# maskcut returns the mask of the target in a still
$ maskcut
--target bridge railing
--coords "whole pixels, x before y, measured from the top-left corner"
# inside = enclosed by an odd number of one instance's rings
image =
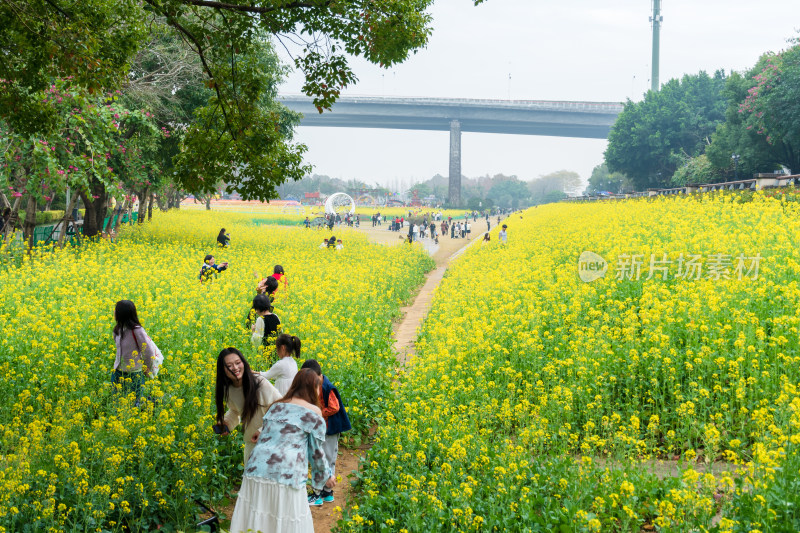
[[[342,96],[336,101],[341,104],[352,104],[417,105],[474,106],[486,106],[512,108],[518,108],[575,111],[583,111],[619,113],[623,110],[623,104],[614,102],[564,101],[534,100],[473,99],[464,99],[429,97],[411,96],[407,97],[389,96],[365,96]],[[282,95],[281,98],[286,101],[311,104],[311,99],[303,95]]]

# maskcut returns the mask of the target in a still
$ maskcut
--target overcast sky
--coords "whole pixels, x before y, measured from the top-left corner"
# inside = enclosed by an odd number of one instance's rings
[[[344,93],[350,95],[416,96],[502,99],[612,101],[639,100],[650,85],[651,59],[651,3],[647,0],[489,0],[477,7],[469,0],[438,0],[432,9],[433,31],[428,47],[389,71],[354,58],[352,64],[359,81]],[[785,50],[788,38],[797,37],[800,26],[800,4],[799,0],[662,0],[660,82],[688,73],[741,70],[751,67],[763,52]],[[448,173],[449,133],[407,130],[299,127],[295,139],[308,145],[307,159],[317,173],[397,187]],[[607,141],[536,136],[462,133],[462,175],[472,177],[501,173],[529,180],[562,169],[577,171],[585,181],[594,166],[600,163]],[[282,88],[283,93],[299,93],[303,82],[300,73],[292,73]]]

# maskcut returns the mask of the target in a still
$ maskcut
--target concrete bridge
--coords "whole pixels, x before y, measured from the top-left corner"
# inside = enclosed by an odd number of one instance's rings
[[[330,112],[319,113],[307,96],[286,95],[279,98],[290,109],[303,113],[302,126],[435,130],[450,132],[449,200],[452,205],[460,205],[461,175],[461,132],[497,133],[605,139],[623,106],[619,103],[602,102],[529,101],[361,96],[340,97]]]

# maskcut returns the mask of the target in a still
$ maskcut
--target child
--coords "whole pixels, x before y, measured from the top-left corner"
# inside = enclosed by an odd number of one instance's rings
[[[275,342],[276,350],[279,360],[273,365],[265,375],[266,379],[275,379],[275,387],[283,396],[288,391],[298,371],[297,363],[291,356],[300,358],[301,340],[297,337],[282,333],[277,338]]]
[[[288,289],[288,280],[284,271],[283,267],[280,265],[275,265],[273,271],[272,277],[276,279],[278,282],[283,283],[285,289]]]
[[[349,419],[337,388],[322,373],[319,363],[313,359],[306,360],[301,368],[313,370],[320,378],[319,407],[321,408],[323,417],[326,421],[326,435],[323,450],[331,469],[330,477],[335,477],[335,465],[338,454],[338,442],[339,434],[351,430]],[[312,492],[309,496],[309,505],[320,506],[325,502],[334,502],[333,490],[325,488],[320,493]]]
[[[273,307],[268,296],[259,294],[253,300],[251,313],[248,317],[247,325],[251,328],[252,333],[251,342],[256,348],[262,345],[268,346],[272,343],[272,339],[276,336],[278,327],[281,323],[279,317],[272,313]]]
[[[201,268],[199,276],[201,283],[209,280],[216,276],[220,272],[226,270],[228,266],[228,262],[224,262],[219,265],[215,264],[215,259],[213,255],[209,254],[204,257],[204,262]]]
[[[270,302],[274,302],[275,297],[275,293],[278,288],[278,281],[272,276],[268,276],[267,278],[261,279],[257,286],[257,293],[265,295],[269,297]],[[256,273],[254,273],[257,278],[261,277]]]

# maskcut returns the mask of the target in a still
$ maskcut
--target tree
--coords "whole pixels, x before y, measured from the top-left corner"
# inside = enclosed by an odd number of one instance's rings
[[[752,77],[755,84],[743,101],[739,105],[739,112],[745,116],[744,122],[749,130],[755,130],[757,136],[761,136],[772,149],[777,162],[795,170],[800,170],[800,43],[774,56],[767,56],[761,72]]]
[[[421,199],[431,195],[433,191],[431,187],[427,183],[421,182],[423,183],[416,183],[409,189],[408,194],[411,195],[416,192],[418,198]]]
[[[38,106],[48,109],[47,114],[57,119],[47,134],[28,134],[14,130],[9,124],[0,121],[0,150],[5,156],[0,177],[0,188],[11,191],[15,198],[27,197],[25,236],[31,238],[35,217],[36,205],[51,200],[55,193],[69,187],[83,198],[85,209],[84,235],[93,236],[101,230],[109,194],[121,200],[129,184],[146,178],[149,166],[145,152],[150,150],[160,133],[145,112],[125,110],[116,97],[110,98],[88,95],[71,87],[66,81],[58,80],[53,85],[37,94]]]
[[[784,165],[795,170],[800,168],[797,154],[800,150],[800,107],[797,103],[800,96],[800,46],[796,45],[779,54],[768,53],[763,55],[752,69],[742,74],[734,73],[726,82],[726,95],[729,101],[725,123],[718,127],[706,152],[720,180],[731,180],[734,175],[733,154],[739,154],[738,169],[740,176],[748,176],[760,172],[770,172]]]
[[[568,192],[577,191],[581,184],[580,176],[575,172],[564,170],[560,170],[537,178],[528,183],[531,199],[534,204],[540,204],[558,200],[566,197]]]
[[[589,184],[586,190],[586,194],[592,195],[602,192],[608,192],[616,194],[632,188],[630,187],[629,181],[624,174],[617,172],[609,172],[608,166],[605,162],[595,167],[588,181]]]
[[[705,153],[696,157],[687,159],[685,163],[676,170],[671,179],[673,185],[681,187],[691,184],[713,183],[718,175],[717,171]]]
[[[487,198],[491,200],[497,205],[503,207],[517,208],[525,204],[530,195],[528,188],[525,182],[521,181],[515,177],[500,181],[494,184],[489,191]]]
[[[55,78],[68,79],[75,90],[96,94],[106,88],[117,88],[126,75],[128,61],[135,53],[146,33],[145,17],[138,0],[83,0],[79,2],[59,0],[0,1],[0,93],[0,119],[4,119],[14,130],[24,135],[40,133],[55,127],[59,119],[53,108],[44,104],[37,95],[49,88]]]
[[[658,91],[649,91],[642,102],[628,101],[611,130],[605,160],[611,172],[620,172],[626,174],[636,188],[641,189],[668,185],[671,177],[681,162],[687,157],[694,157],[704,152],[718,124],[723,123],[727,101],[724,93],[725,79],[723,71],[717,71],[712,78],[703,71],[696,75],[685,75],[681,80],[673,79],[668,82]]]
[[[431,17],[426,11],[434,0],[310,0],[303,2],[276,2],[272,0],[88,0],[82,3],[63,0],[32,0],[26,9],[18,9],[19,2],[0,3],[0,57],[4,57],[0,72],[5,87],[0,100],[0,116],[39,131],[52,125],[52,121],[31,119],[37,115],[37,106],[17,104],[22,100],[35,103],[29,91],[43,88],[52,76],[74,76],[75,83],[93,89],[115,90],[122,85],[127,74],[125,65],[132,60],[150,22],[164,21],[197,55],[206,79],[205,84],[214,94],[206,106],[196,112],[195,123],[188,129],[180,156],[176,158],[177,178],[189,191],[210,192],[218,180],[226,182],[228,192],[237,191],[245,198],[268,199],[276,194],[275,186],[289,179],[300,179],[309,169],[301,163],[304,147],[291,145],[283,126],[286,115],[277,104],[268,110],[263,104],[268,100],[274,101],[273,76],[265,76],[264,53],[272,39],[292,54],[295,66],[305,74],[304,92],[311,97],[320,112],[331,107],[344,87],[356,81],[347,56],[358,56],[385,68],[403,61],[429,41]]]

